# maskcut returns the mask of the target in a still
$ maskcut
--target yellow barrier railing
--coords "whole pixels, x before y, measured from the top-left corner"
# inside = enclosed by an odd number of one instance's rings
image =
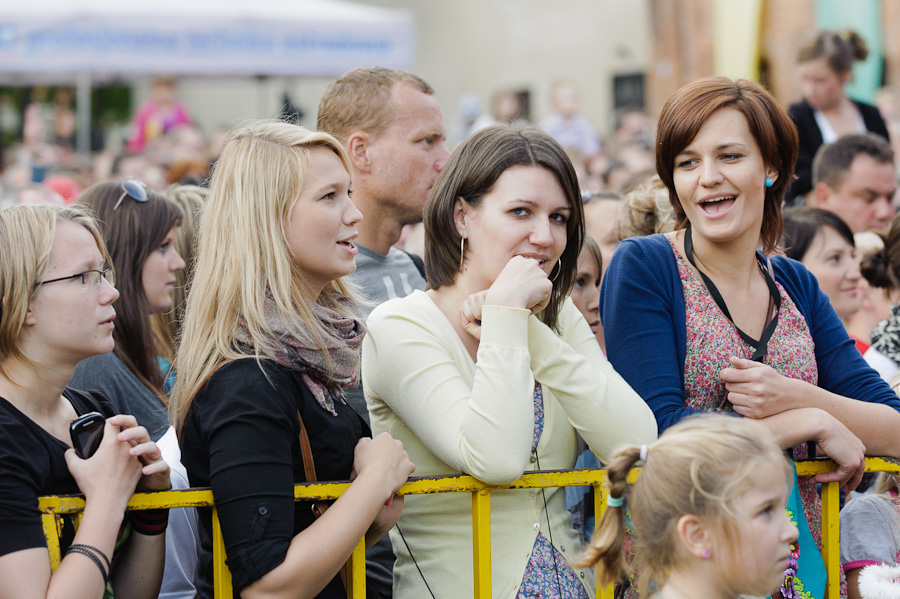
[[[529,472],[508,485],[488,485],[470,476],[434,477],[411,478],[398,492],[403,495],[455,492],[471,492],[472,496],[475,599],[491,599],[491,585],[490,492],[499,490],[578,486],[594,486],[595,513],[599,519],[606,507],[606,471],[602,469]],[[160,492],[134,494],[127,509],[141,509],[187,507],[213,507],[213,558],[215,599],[233,599],[231,576],[225,564],[225,549],[211,491],[207,489],[186,489]],[[839,508],[837,483],[827,483],[822,488],[822,533],[823,553],[828,579],[825,599],[839,599]],[[79,514],[85,508],[82,496],[48,496],[40,498],[39,502],[52,568],[56,568],[61,560],[59,538],[61,529],[58,514]],[[366,599],[364,543],[361,539],[348,562],[347,599]],[[347,482],[333,483],[308,483],[295,485],[295,500],[335,499],[350,486]],[[832,471],[836,465],[829,460],[809,460],[796,463],[799,477]],[[900,472],[900,460],[866,457],[866,472]],[[597,598],[613,599],[612,586],[597,586]],[[638,477],[638,470],[631,473],[631,483]]]

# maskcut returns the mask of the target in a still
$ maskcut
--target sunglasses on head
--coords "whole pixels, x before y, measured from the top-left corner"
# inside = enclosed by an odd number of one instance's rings
[[[121,182],[122,193],[115,205],[112,211],[116,211],[126,196],[130,197],[137,202],[144,203],[148,201],[148,193],[146,184],[132,177],[131,177]]]

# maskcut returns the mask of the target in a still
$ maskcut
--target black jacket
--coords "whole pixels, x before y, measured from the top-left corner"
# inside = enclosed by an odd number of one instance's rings
[[[803,100],[790,106],[788,112],[795,124],[799,135],[799,149],[795,172],[796,178],[785,197],[790,205],[794,198],[804,195],[812,189],[812,163],[816,152],[823,143],[823,137],[814,116],[814,110],[807,101]],[[851,100],[861,114],[867,131],[877,134],[889,140],[887,128],[884,120],[875,106],[862,102]]]

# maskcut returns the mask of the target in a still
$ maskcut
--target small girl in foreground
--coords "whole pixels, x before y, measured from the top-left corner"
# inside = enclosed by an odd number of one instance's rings
[[[643,471],[627,497],[642,560],[639,582],[641,596],[662,599],[696,599],[734,597],[741,594],[765,596],[775,592],[794,563],[798,531],[784,512],[791,485],[791,470],[770,432],[762,425],[751,420],[715,415],[692,417],[667,430],[652,446],[626,446],[614,455],[609,466],[610,492],[606,509],[579,566],[599,563],[599,578],[605,584],[618,581],[625,570],[625,495],[628,475],[638,462],[643,462]]]

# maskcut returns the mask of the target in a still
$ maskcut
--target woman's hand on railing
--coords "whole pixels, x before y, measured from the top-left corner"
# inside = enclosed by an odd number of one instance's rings
[[[354,469],[357,473],[357,480],[364,477],[370,477],[380,482],[384,490],[384,497],[383,501],[387,502],[406,481],[415,468],[401,442],[393,438],[387,433],[382,433],[372,438],[361,438],[356,446],[354,456]]]
[[[137,491],[154,491],[171,489],[169,465],[162,458],[161,451],[155,442],[151,441],[147,430],[143,427],[138,425],[133,415],[118,415],[109,419],[110,423],[123,429],[117,435],[118,441],[131,444],[130,454],[138,459],[142,465],[142,475],[136,487]]]
[[[839,482],[841,486],[846,486],[847,491],[853,491],[860,482],[865,471],[865,444],[839,421],[824,411],[819,410],[822,421],[821,433],[815,440],[819,451],[825,454],[837,463],[838,468],[830,472],[816,475],[815,479],[817,483]]]
[[[121,424],[115,424],[111,418],[106,421],[102,440],[96,452],[88,459],[80,459],[73,449],[66,450],[65,457],[69,470],[88,502],[96,501],[113,502],[108,508],[124,514],[125,507],[142,475],[140,461],[131,454],[132,447],[130,443],[118,439]]]

